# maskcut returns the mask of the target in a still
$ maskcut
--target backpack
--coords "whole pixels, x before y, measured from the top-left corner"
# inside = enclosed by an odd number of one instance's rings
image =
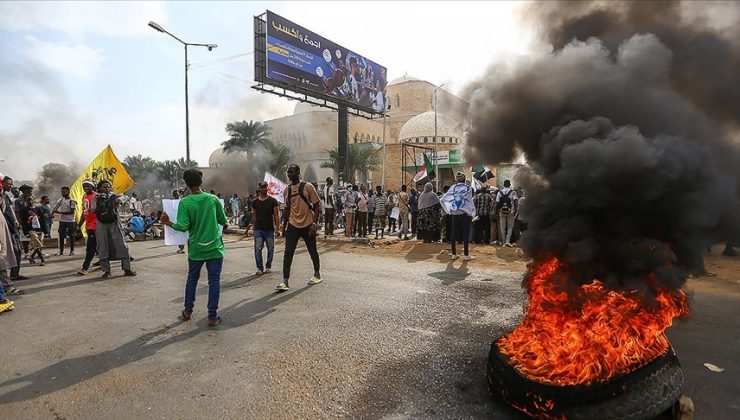
[[[504,214],[508,214],[511,212],[513,205],[511,197],[512,189],[511,189],[506,193],[502,193],[501,201],[499,204],[499,208],[501,213]]]
[[[299,196],[308,206],[310,210],[313,207],[309,201],[306,197],[304,193],[306,182],[302,181],[299,185]],[[288,189],[287,206],[289,206],[291,201],[292,193],[292,186],[290,185],[289,184]]]
[[[96,209],[97,221],[104,223],[114,223],[118,221],[118,217],[115,205],[116,203],[115,197],[111,195],[101,196],[103,195],[98,195],[96,201]]]

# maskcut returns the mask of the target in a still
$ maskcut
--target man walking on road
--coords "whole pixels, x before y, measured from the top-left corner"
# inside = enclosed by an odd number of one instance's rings
[[[103,180],[98,183],[98,194],[95,200],[96,205],[95,210],[97,218],[96,227],[96,233],[97,251],[100,261],[100,265],[103,272],[102,277],[107,278],[111,276],[111,260],[120,260],[124,275],[129,277],[136,276],[136,272],[131,269],[131,259],[128,248],[125,242],[119,214],[119,210],[121,202],[120,196],[111,192],[111,184],[108,180]]]
[[[333,177],[327,177],[323,193],[325,216],[324,220],[325,222],[324,234],[331,237],[334,233],[334,224],[336,212],[335,205],[335,197],[333,185]]]
[[[185,291],[184,308],[181,314],[183,320],[191,320],[196,296],[196,288],[199,280],[202,267],[206,265],[208,276],[208,327],[220,324],[221,320],[217,313],[220,295],[220,280],[225,252],[221,231],[219,225],[225,226],[227,221],[223,206],[215,195],[205,193],[202,189],[202,172],[194,168],[184,171],[183,178],[191,193],[179,201],[176,222],[172,223],[167,214],[163,212],[161,222],[179,232],[188,232],[188,273]]]
[[[70,188],[65,186],[61,188],[62,197],[57,202],[52,213],[52,214],[56,213],[60,214],[60,219],[58,231],[59,235],[59,254],[60,256],[64,254],[64,246],[65,238],[69,238],[70,248],[69,256],[74,255],[75,235],[75,230],[76,226],[75,221],[75,211],[77,203],[76,201],[70,198]]]
[[[97,219],[95,211],[97,194],[94,190],[94,183],[90,180],[86,180],[82,183],[85,194],[82,198],[83,214],[77,226],[81,228],[84,224],[87,235],[85,258],[83,262],[82,267],[77,273],[80,275],[84,275],[88,274],[91,262],[97,251],[96,229]]]
[[[290,183],[284,191],[286,207],[284,214],[283,229],[285,240],[285,246],[283,268],[283,282],[276,286],[277,291],[289,291],[289,281],[292,262],[299,238],[303,240],[313,263],[314,273],[308,284],[313,285],[321,283],[320,268],[320,261],[316,243],[317,229],[317,224],[320,214],[320,200],[314,187],[309,183],[300,180],[300,169],[298,165],[293,164],[288,167],[287,173]]]
[[[277,237],[280,233],[280,227],[279,204],[275,198],[268,196],[268,183],[263,181],[258,184],[258,196],[253,205],[254,237],[254,245],[255,259],[258,270],[255,275],[259,275],[270,273],[273,259],[275,238],[277,228]],[[267,260],[265,265],[263,261],[262,251],[265,245],[267,246]]]
[[[499,239],[502,241],[504,246],[512,247],[511,240],[514,224],[516,218],[518,197],[516,191],[512,189],[510,180],[504,180],[504,188],[499,191],[496,198],[496,205],[499,212],[499,225],[500,235]]]

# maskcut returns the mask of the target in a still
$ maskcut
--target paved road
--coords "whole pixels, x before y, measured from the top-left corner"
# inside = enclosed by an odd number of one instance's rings
[[[138,242],[131,245],[139,277],[100,279],[96,273],[82,278],[73,274],[80,261],[69,257],[53,259],[47,266],[24,270],[35,277],[20,284],[29,293],[17,300],[17,310],[0,318],[2,337],[0,360],[0,410],[5,418],[296,418],[320,418],[344,416],[364,418],[451,418],[516,418],[508,408],[492,403],[485,392],[484,361],[492,337],[515,325],[525,298],[519,288],[519,274],[478,269],[473,265],[406,261],[346,252],[337,244],[321,245],[324,283],[310,288],[305,282],[310,276],[310,259],[303,248],[296,258],[291,292],[274,295],[277,275],[254,278],[250,242],[229,242],[222,283],[221,325],[210,330],[205,324],[205,284],[200,288],[193,321],[178,322],[187,260],[159,242]],[[275,267],[282,267],[282,257],[278,252]]]

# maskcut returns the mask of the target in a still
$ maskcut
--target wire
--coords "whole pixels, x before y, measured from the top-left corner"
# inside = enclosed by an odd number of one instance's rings
[[[190,66],[192,68],[200,68],[213,65],[220,64],[230,61],[245,57],[249,55],[253,54],[253,52],[249,52],[245,53],[242,53],[226,57],[203,61],[204,62],[191,63]]]

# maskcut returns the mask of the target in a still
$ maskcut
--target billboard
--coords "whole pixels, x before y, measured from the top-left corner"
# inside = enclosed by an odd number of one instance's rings
[[[323,97],[327,97],[342,101],[349,106],[372,112],[382,112],[384,108],[384,93],[387,80],[386,68],[358,54],[320,36],[268,10],[266,14],[266,69],[265,76],[269,79],[314,92]]]

